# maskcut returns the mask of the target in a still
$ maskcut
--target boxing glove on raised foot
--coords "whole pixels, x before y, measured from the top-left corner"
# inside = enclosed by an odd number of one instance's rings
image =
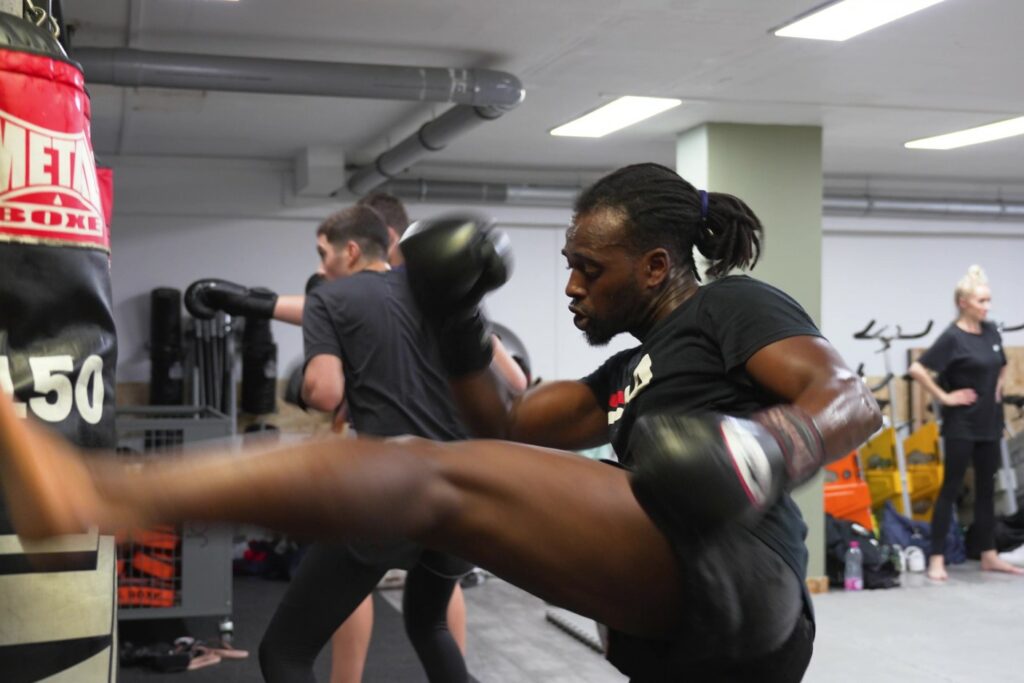
[[[732,520],[753,522],[776,501],[782,492],[808,478],[824,462],[824,448],[820,434],[809,416],[793,406],[776,406],[745,419],[710,413],[688,415],[668,413],[641,416],[634,426],[628,445],[634,465],[631,484],[637,499],[652,518],[672,528],[704,530]]]
[[[231,315],[267,319],[272,318],[278,297],[277,293],[265,288],[248,288],[239,284],[217,278],[205,278],[193,282],[186,291],[184,301],[186,308],[192,316],[198,319],[211,319],[219,310]]]
[[[418,305],[435,330],[439,342],[442,363],[450,376],[459,377],[485,369],[491,362],[493,351],[489,325],[479,309],[479,303],[484,295],[505,283],[510,275],[512,263],[510,244],[506,233],[496,229],[489,218],[477,213],[452,213],[414,223],[406,232],[400,244],[411,288]]]

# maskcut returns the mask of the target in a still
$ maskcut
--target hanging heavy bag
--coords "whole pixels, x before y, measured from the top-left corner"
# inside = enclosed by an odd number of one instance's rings
[[[51,36],[15,16],[0,14],[3,27],[0,31],[0,388],[15,396],[17,410],[50,425],[80,447],[114,447],[114,378],[116,347],[109,274],[109,235],[89,132],[90,107],[80,68],[64,56],[62,48]]]
[[[41,421],[82,447],[114,447],[114,376],[116,348],[110,289],[108,217],[91,147],[89,124],[90,108],[81,69],[67,58],[56,37],[19,17],[0,10],[0,390],[14,397],[16,410],[24,417]],[[0,509],[0,679],[7,683],[49,680],[88,683],[113,681],[116,675],[114,542],[111,537],[71,536],[52,540],[45,555],[45,571],[37,571],[40,560],[24,550]]]

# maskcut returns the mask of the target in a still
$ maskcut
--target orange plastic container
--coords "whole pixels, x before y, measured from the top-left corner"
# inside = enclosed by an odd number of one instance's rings
[[[824,510],[836,518],[854,521],[870,531],[874,531],[874,527],[871,512],[871,496],[870,491],[866,483],[859,481],[848,483],[833,483],[824,485]]]
[[[825,466],[824,505],[825,511],[834,517],[856,522],[870,531],[875,530],[871,514],[871,491],[861,476],[856,451],[846,456]]]

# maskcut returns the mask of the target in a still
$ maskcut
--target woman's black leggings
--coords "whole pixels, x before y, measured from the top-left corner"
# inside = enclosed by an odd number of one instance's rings
[[[931,533],[931,555],[944,555],[947,536],[955,503],[963,482],[967,467],[973,460],[975,477],[974,523],[982,551],[994,549],[994,477],[1001,461],[1001,446],[999,441],[973,441],[946,437],[943,442],[945,451],[944,478],[940,494],[934,509]]]
[[[403,601],[403,614],[407,632],[431,683],[463,683],[469,679],[464,660],[447,624],[447,607],[458,578],[472,567],[460,560],[405,544],[375,547],[371,558],[351,544],[317,544],[310,547],[269,625],[259,648],[259,660],[262,673],[267,683],[311,683],[315,681],[313,666],[315,659],[336,630],[371,592],[389,568],[406,566],[410,554],[420,560],[408,571]]]

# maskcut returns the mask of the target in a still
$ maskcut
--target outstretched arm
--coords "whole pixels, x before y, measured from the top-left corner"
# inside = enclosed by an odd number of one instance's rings
[[[273,309],[273,318],[279,321],[299,326],[302,324],[302,318],[305,299],[305,295],[279,295]]]

